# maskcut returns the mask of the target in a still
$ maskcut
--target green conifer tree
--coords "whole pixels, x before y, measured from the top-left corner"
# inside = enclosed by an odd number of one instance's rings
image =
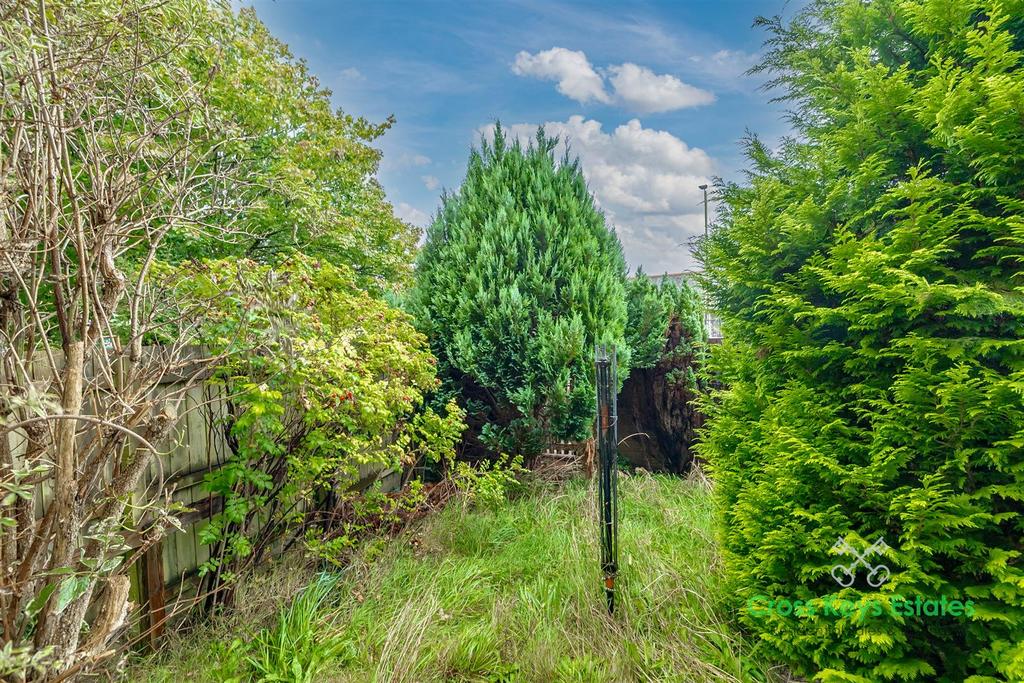
[[[707,403],[711,421],[700,451],[712,463],[722,515],[725,562],[745,625],[800,672],[824,683],[890,681],[1024,681],[1024,299],[1024,2],[975,0],[925,2],[829,0],[812,4],[790,24],[768,19],[769,51],[764,67],[788,96],[798,134],[775,153],[751,138],[749,185],[722,187],[725,209],[720,228],[703,247],[707,284],[725,318],[725,342],[714,354],[713,368],[728,387]],[[864,566],[848,588],[835,578],[834,566],[851,560],[831,550],[841,536],[859,550],[882,536],[891,549],[869,560],[890,570],[889,579],[870,585]],[[969,614],[906,614],[896,596],[973,601]],[[793,614],[767,609],[767,600],[781,597],[806,603]],[[859,607],[846,615],[827,610],[832,599],[849,599]]]
[[[542,128],[529,146],[509,141],[498,124],[492,144],[482,140],[480,148],[471,151],[465,180],[458,192],[444,195],[416,266],[416,285],[409,300],[420,327],[430,338],[446,388],[466,406],[473,436],[488,450],[532,456],[550,440],[586,438],[590,432],[594,404],[593,349],[595,343],[613,344],[619,349],[621,377],[629,366],[625,343],[625,266],[620,244],[595,205],[576,159],[554,156],[558,140],[545,136]]]

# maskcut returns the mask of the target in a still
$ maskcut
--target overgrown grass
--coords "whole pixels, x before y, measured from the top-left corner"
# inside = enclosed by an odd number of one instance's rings
[[[621,566],[616,615],[607,614],[597,558],[596,523],[592,492],[584,482],[573,482],[561,489],[537,488],[496,509],[468,509],[456,503],[396,540],[368,544],[341,576],[321,576],[261,632],[242,613],[180,643],[161,659],[129,672],[133,680],[165,681],[194,680],[441,681],[778,681],[766,665],[751,659],[749,644],[736,634],[725,609],[713,532],[714,518],[709,492],[700,485],[672,478],[638,476],[622,481]]]

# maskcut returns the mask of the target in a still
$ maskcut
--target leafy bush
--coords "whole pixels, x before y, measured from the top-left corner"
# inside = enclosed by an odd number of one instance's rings
[[[497,509],[508,500],[509,496],[521,487],[520,477],[528,471],[522,466],[522,456],[511,457],[503,454],[493,461],[482,461],[475,467],[465,462],[451,462],[450,476],[452,483],[468,500],[488,508]]]
[[[679,354],[694,355],[695,345],[705,343],[707,336],[704,321],[704,306],[699,293],[688,281],[678,284],[667,278],[655,282],[640,269],[627,283],[627,314],[626,341],[631,353],[631,368],[653,368],[669,354],[675,353],[680,341],[684,342]],[[674,326],[680,327],[681,339],[672,339]]]
[[[427,498],[427,493],[421,480],[414,480],[400,491],[390,494],[383,492],[378,484],[344,502],[333,511],[329,529],[314,525],[306,531],[305,540],[307,550],[320,561],[342,568],[347,564],[353,550],[373,537],[384,539],[399,531],[422,510]]]
[[[527,147],[508,142],[498,125],[493,142],[471,152],[465,180],[458,193],[444,196],[418,261],[415,288],[410,300],[419,328],[429,336],[448,395],[457,395],[470,414],[470,422],[489,450],[530,456],[538,452],[549,439],[575,439],[587,434],[593,415],[592,349],[597,341],[620,347],[620,365],[626,369],[624,283],[625,267],[620,245],[595,206],[577,161],[553,156],[557,142],[539,131],[536,141]]]
[[[212,351],[227,358],[215,379],[222,383],[230,404],[230,418],[226,427],[232,452],[226,464],[207,477],[209,490],[224,497],[224,508],[203,531],[202,540],[220,547],[205,569],[219,569],[226,561],[258,554],[286,527],[322,509],[334,509],[356,492],[349,490],[359,477],[361,464],[400,469],[449,456],[463,429],[462,412],[452,404],[442,416],[422,406],[424,393],[436,387],[434,363],[425,339],[412,326],[408,316],[356,288],[349,270],[296,255],[273,268],[246,261],[218,261],[188,266],[181,271],[181,295],[204,296],[207,289],[225,290],[225,283],[235,283],[209,318],[205,338]]]
[[[739,606],[758,595],[803,600],[818,605],[834,597],[885,605],[896,596],[972,600],[972,617],[866,614],[757,617],[744,609],[744,622],[777,654],[820,681],[1024,681],[1024,520],[1024,287],[1020,278],[1024,244],[1024,69],[1024,4],[977,1],[927,3],[842,1],[816,2],[790,25],[768,20],[770,52],[762,68],[774,74],[793,106],[798,135],[773,155],[756,138],[749,141],[751,185],[722,187],[726,210],[719,229],[702,249],[709,287],[725,317],[725,342],[712,363],[729,387],[707,404],[712,420],[700,450],[714,467],[727,567]],[[870,543],[881,536],[892,548],[877,560],[892,570],[889,580],[876,589],[860,580],[841,589],[829,571],[840,559],[829,551],[839,538]]]

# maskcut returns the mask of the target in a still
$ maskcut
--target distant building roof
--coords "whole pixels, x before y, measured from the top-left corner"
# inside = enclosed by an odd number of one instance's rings
[[[682,272],[655,274],[645,274],[650,280],[656,283],[660,283],[667,280],[672,282],[677,285],[686,282],[697,287],[696,277],[697,273],[693,271],[680,271]]]

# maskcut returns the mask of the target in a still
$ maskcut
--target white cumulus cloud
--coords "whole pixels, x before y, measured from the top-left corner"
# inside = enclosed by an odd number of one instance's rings
[[[568,144],[571,154],[578,156],[594,197],[619,235],[628,263],[634,267],[642,265],[648,273],[676,272],[695,267],[687,245],[690,239],[703,232],[702,193],[698,186],[709,182],[715,170],[714,160],[702,149],[688,146],[684,141],[668,132],[644,127],[636,118],[607,132],[600,122],[576,115],[563,122],[557,121],[543,123],[547,134],[559,136],[562,145]],[[507,134],[527,143],[534,139],[537,124],[523,123],[505,127]],[[478,129],[488,140],[493,138],[493,124]]]
[[[427,189],[432,191],[437,189],[440,185],[440,181],[437,177],[430,175],[425,175],[420,178]]]
[[[405,202],[399,202],[394,208],[394,212],[396,217],[405,222],[421,228],[426,227],[430,222],[430,215],[427,213]]]
[[[657,74],[648,68],[629,62],[596,70],[583,51],[571,51],[560,46],[533,54],[525,51],[518,53],[512,67],[513,72],[519,75],[557,81],[557,91],[582,104],[592,101],[617,105],[637,113],[657,113],[706,105],[715,101],[715,94],[685,83],[675,76],[668,74]]]
[[[684,83],[674,76],[666,74],[658,75],[649,69],[632,63],[625,63],[621,65],[609,67],[610,79],[616,98],[631,110],[641,113],[655,113],[700,106],[715,102],[714,93]]]
[[[564,95],[581,103],[593,100],[605,103],[610,102],[610,96],[605,92],[603,78],[594,69],[582,51],[574,51],[559,47],[554,47],[548,50],[532,54],[522,50],[517,55],[511,70],[518,75],[557,81],[557,89]]]
[[[342,80],[353,82],[360,82],[365,80],[365,78],[361,72],[355,67],[350,67],[342,70],[339,75]]]

